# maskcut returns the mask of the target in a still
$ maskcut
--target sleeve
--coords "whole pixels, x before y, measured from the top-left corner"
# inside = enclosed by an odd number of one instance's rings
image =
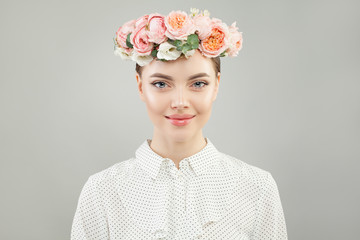
[[[102,240],[109,239],[108,234],[108,226],[104,208],[103,208],[101,195],[99,194],[98,187],[95,180],[93,176],[90,176],[83,187],[81,191],[80,196],[78,200],[76,211],[73,219],[71,231],[71,240]]]
[[[254,225],[254,229],[253,233],[252,240],[287,240],[287,233],[285,219],[280,197],[277,185],[272,175],[268,171],[267,177],[263,185],[258,201],[256,217]]]

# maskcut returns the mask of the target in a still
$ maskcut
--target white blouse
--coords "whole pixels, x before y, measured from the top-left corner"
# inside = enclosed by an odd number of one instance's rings
[[[135,157],[116,164],[89,177],[81,191],[71,229],[71,240],[77,240],[93,239],[102,240],[109,239],[113,240],[128,239],[217,239],[260,240],[266,239],[287,240],[287,233],[284,215],[277,185],[270,172],[261,169],[246,163],[236,158],[218,151],[209,139],[205,138],[207,144],[203,149],[195,154],[180,161],[178,170],[171,159],[162,157],[153,151],[149,145],[151,140],[147,139],[138,148],[135,153]]]

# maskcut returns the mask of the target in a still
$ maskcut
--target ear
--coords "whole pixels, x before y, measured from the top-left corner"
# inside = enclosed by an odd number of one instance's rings
[[[213,101],[214,101],[216,100],[219,88],[220,81],[220,77],[221,75],[219,71],[218,74],[216,78],[214,93]]]
[[[137,83],[139,94],[140,97],[142,101],[145,101],[143,92],[143,88],[142,81],[139,74],[136,72],[136,77]]]

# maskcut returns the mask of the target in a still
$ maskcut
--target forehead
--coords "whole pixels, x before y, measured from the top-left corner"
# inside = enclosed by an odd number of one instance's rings
[[[148,77],[154,73],[161,73],[173,76],[174,78],[179,77],[186,77],[200,72],[204,72],[213,77],[214,73],[212,62],[210,59],[202,55],[199,51],[195,51],[195,53],[190,57],[186,59],[185,57],[179,58],[175,60],[170,61],[166,61],[154,60],[149,64],[143,67],[142,73],[143,77]]]

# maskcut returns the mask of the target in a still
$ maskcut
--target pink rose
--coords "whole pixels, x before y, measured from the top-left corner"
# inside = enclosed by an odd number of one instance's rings
[[[148,23],[148,19],[149,15],[145,15],[136,20],[135,29],[130,36],[130,41],[133,46],[134,49],[138,54],[140,56],[150,55],[153,49],[153,43],[149,42],[148,33],[147,35],[148,29],[147,31]]]
[[[133,32],[135,28],[135,24],[136,20],[131,20],[122,25],[117,31],[116,34],[116,40],[119,46],[120,47],[124,48],[124,50],[128,53],[129,53],[133,50],[127,46],[126,43],[127,35],[132,32]]]
[[[156,13],[154,14],[150,14],[148,20],[149,24],[148,25],[149,32],[148,30],[148,40],[149,42],[153,42],[159,44],[166,41],[167,39],[166,34],[165,36],[166,28],[164,21],[164,16]]]
[[[201,15],[197,15],[192,19],[194,20],[195,28],[200,41],[210,36],[211,32],[211,19],[207,16]]]
[[[229,47],[227,50],[228,55],[231,56],[237,56],[242,47],[243,38],[242,37],[242,32],[240,32],[238,31],[238,27],[236,27],[236,22],[234,22],[229,28],[230,35],[229,40]]]
[[[183,11],[171,11],[168,16],[165,17],[165,25],[167,29],[165,33],[166,36],[171,39],[176,40],[186,40],[188,35],[193,34],[195,31],[195,27],[193,19],[187,15],[187,13]]]
[[[219,19],[213,18],[211,22],[211,32],[210,36],[200,42],[199,48],[202,52],[203,55],[207,57],[216,57],[226,50],[228,48],[229,44],[229,31],[228,26],[220,21]]]

